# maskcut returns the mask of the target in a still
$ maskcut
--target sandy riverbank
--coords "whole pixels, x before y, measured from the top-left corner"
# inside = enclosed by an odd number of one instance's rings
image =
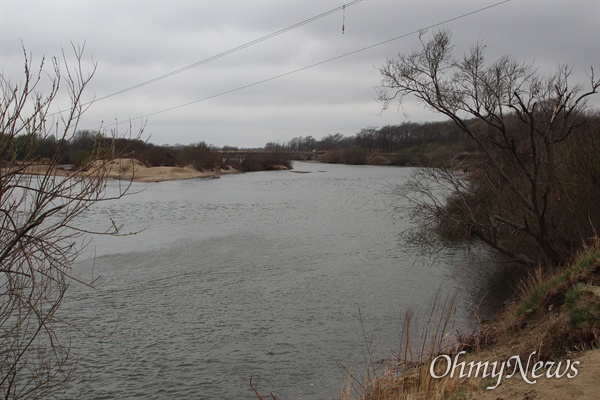
[[[139,182],[159,182],[173,180],[205,178],[215,178],[227,174],[241,173],[242,172],[231,167],[201,171],[197,170],[190,166],[182,167],[165,166],[151,167],[146,166],[138,160],[129,158],[119,158],[109,162],[104,166],[108,178],[126,180],[131,180]],[[31,165],[27,170],[28,173],[38,175],[46,173],[48,168],[46,165]],[[55,174],[64,176],[76,173],[76,171],[58,168]],[[92,169],[100,167],[100,160],[92,165]]]
[[[213,169],[204,171],[198,170],[190,166],[182,167],[165,166],[151,167],[146,167],[139,161],[135,159],[125,158],[123,159],[115,159],[107,164],[108,170],[108,177],[116,179],[131,180],[142,182],[158,182],[172,180],[204,178],[213,178],[222,175],[242,172],[230,167]]]
[[[562,377],[561,379],[547,378],[544,370],[541,378],[537,379],[535,383],[528,383],[517,374],[511,380],[506,380],[494,390],[481,390],[471,394],[471,399],[488,400],[507,400],[511,399],[524,400],[532,400],[536,399],[543,400],[590,399],[596,399],[600,397],[598,393],[599,389],[598,377],[600,373],[600,350],[590,350],[574,355],[572,360],[580,363],[577,367],[577,375],[573,378]],[[561,371],[564,372],[564,364]],[[488,382],[493,382],[492,378]]]

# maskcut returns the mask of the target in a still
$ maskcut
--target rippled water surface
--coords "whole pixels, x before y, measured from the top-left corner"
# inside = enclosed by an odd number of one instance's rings
[[[86,333],[72,333],[72,353],[79,363],[78,376],[66,395],[97,399],[134,398],[254,399],[249,383],[252,376],[264,393],[271,391],[283,399],[331,399],[337,392],[343,376],[341,367],[361,366],[365,352],[361,318],[368,340],[383,358],[398,348],[400,319],[406,307],[424,308],[440,288],[447,293],[467,281],[466,299],[475,298],[493,277],[479,272],[469,272],[461,255],[440,255],[433,263],[411,255],[397,235],[406,227],[405,219],[392,216],[390,186],[404,182],[411,170],[404,168],[296,163],[293,171],[261,172],[225,176],[220,179],[176,181],[132,186],[137,194],[93,208],[80,223],[88,227],[102,228],[110,218],[135,235],[116,238],[95,237],[85,252],[90,256],[77,266],[76,275],[85,280],[98,278],[94,289],[76,284],[69,289],[61,314]],[[108,191],[118,190],[119,182],[111,180]]]

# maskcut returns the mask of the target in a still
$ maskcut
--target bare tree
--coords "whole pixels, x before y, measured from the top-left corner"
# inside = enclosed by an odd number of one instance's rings
[[[533,65],[505,56],[492,63],[486,63],[484,55],[485,45],[479,42],[462,58],[455,57],[450,32],[438,31],[426,42],[421,34],[421,48],[408,54],[400,54],[398,59],[390,60],[380,68],[382,80],[378,95],[384,110],[391,104],[412,94],[427,107],[448,117],[477,145],[478,153],[465,156],[461,163],[462,175],[453,170],[440,169],[423,171],[426,175],[411,181],[410,188],[423,196],[417,202],[417,212],[429,222],[467,238],[478,238],[512,260],[531,266],[542,261],[557,263],[567,260],[590,231],[583,228],[590,216],[585,210],[576,219],[571,212],[579,207],[571,191],[579,183],[565,180],[567,165],[576,155],[568,154],[568,143],[572,136],[581,134],[590,114],[587,103],[588,98],[597,92],[600,82],[591,74],[589,87],[570,84],[572,72],[571,67],[563,66],[551,76],[543,76]],[[592,221],[591,228],[598,228],[598,221]]]
[[[105,164],[118,155],[105,146],[96,146],[91,158],[81,171],[67,173],[61,169],[60,164],[69,142],[75,133],[82,115],[88,107],[82,101],[82,96],[96,69],[95,63],[90,74],[82,72],[83,48],[73,46],[74,63],[63,53],[61,58],[43,59],[36,69],[24,50],[24,75],[17,83],[1,76],[0,124],[0,392],[4,399],[44,397],[61,388],[71,377],[73,370],[69,358],[69,338],[58,336],[57,331],[60,322],[55,316],[69,286],[74,280],[69,276],[71,267],[81,249],[81,240],[84,230],[77,223],[77,218],[95,203],[110,199],[105,195],[106,173]],[[41,166],[36,156],[40,143],[51,142],[55,147],[51,156]],[[68,95],[69,105],[59,113],[52,114],[63,93]],[[103,234],[118,234],[118,227],[112,223]],[[127,183],[116,197],[124,196],[128,187]]]

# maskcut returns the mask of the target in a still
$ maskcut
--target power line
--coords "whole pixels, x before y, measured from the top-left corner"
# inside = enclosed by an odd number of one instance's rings
[[[96,99],[93,101],[83,105],[87,105],[139,88],[164,79],[223,57],[254,45],[272,38],[329,15],[364,1],[365,0],[355,0],[346,4],[310,18],[269,34],[236,47],[205,59],[149,80]]]
[[[188,106],[194,104],[239,91],[281,78],[334,61],[392,42],[412,35],[418,34],[425,30],[427,30],[491,9],[511,1],[512,0],[504,0],[497,3],[448,19],[408,33],[403,34],[381,42],[371,45],[331,58],[290,71],[242,86],[200,99],[151,113],[131,119],[132,120],[144,119],[152,116]],[[112,126],[117,124],[115,123],[103,126]]]

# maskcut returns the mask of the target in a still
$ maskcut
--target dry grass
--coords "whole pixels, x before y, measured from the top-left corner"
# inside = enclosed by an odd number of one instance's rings
[[[511,352],[519,354],[537,350],[540,360],[558,359],[573,353],[597,347],[600,342],[600,247],[597,241],[579,253],[574,264],[561,268],[539,268],[533,271],[522,284],[519,300],[511,304],[494,322],[496,332],[495,343],[497,348],[512,343]]]
[[[461,361],[504,361],[517,354],[526,359],[535,351],[534,362],[564,359],[575,355],[582,351],[597,348],[600,343],[600,246],[597,239],[594,244],[581,251],[573,264],[562,268],[537,268],[522,283],[518,300],[511,303],[491,322],[482,325],[476,334],[468,338],[455,333],[452,319],[455,314],[456,301],[445,303],[436,298],[434,304],[439,311],[430,313],[420,335],[416,335],[415,327],[419,325],[412,310],[408,310],[405,314],[403,329],[403,351],[383,366],[370,365],[362,380],[347,373],[347,383],[340,393],[339,400],[405,400],[428,399],[473,399],[485,391],[485,387],[490,383],[480,377],[464,378],[446,376],[440,379],[432,378],[430,371],[432,360],[439,354],[455,355],[461,349],[472,353],[464,355]],[[423,338],[416,350],[412,339]]]
[[[429,368],[434,358],[441,354],[455,354],[466,346],[465,337],[456,332],[455,327],[458,298],[457,294],[445,298],[438,292],[425,315],[420,316],[411,308],[405,311],[402,323],[401,346],[391,359],[383,363],[374,363],[369,353],[369,363],[363,375],[346,368],[346,382],[339,393],[339,400],[384,400],[417,399],[445,399],[471,385],[471,384],[457,378],[445,378],[436,379],[432,377]]]
[[[552,361],[581,356],[581,351],[598,348],[600,343],[600,240],[595,240],[592,244],[581,251],[571,265],[560,268],[537,268],[523,281],[516,300],[508,304],[493,321],[481,325],[477,333],[469,337],[461,335],[455,330],[455,323],[458,300],[456,295],[445,299],[438,293],[433,300],[428,312],[423,317],[410,308],[404,313],[401,336],[401,348],[386,362],[374,361],[368,342],[368,367],[358,372],[349,368],[345,368],[345,382],[338,395],[338,400],[419,400],[423,399],[466,400],[485,396],[495,398],[492,391],[485,390],[492,382],[479,376],[460,378],[458,374],[437,379],[431,376],[430,367],[433,360],[439,355],[455,356],[460,351],[468,351],[460,359],[466,362],[505,361],[516,355],[526,360],[535,351],[532,361]],[[278,400],[275,395],[263,398],[253,385],[259,400],[267,399]],[[501,384],[508,385],[519,384],[519,380],[512,379]],[[435,367],[446,368],[445,362],[437,362]]]

